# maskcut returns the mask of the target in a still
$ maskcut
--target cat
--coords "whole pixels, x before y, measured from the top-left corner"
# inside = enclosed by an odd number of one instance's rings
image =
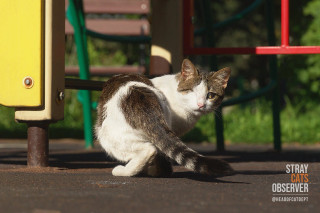
[[[178,137],[189,131],[203,114],[213,112],[221,104],[231,71],[230,67],[214,72],[204,72],[197,69],[190,60],[184,58],[180,73],[161,76],[150,80],[142,75],[124,74],[117,75],[109,79],[104,86],[97,108],[97,119],[95,127],[95,134],[103,149],[112,157],[126,165],[119,165],[112,169],[113,176],[136,176],[141,174],[151,176],[170,176],[172,172],[171,159],[192,171],[208,175],[224,175],[231,174],[233,170],[226,161],[205,157],[186,146]]]

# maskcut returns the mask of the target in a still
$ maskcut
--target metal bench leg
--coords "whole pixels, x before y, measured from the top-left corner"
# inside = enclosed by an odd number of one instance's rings
[[[48,165],[49,140],[48,139],[48,130],[49,122],[44,121],[42,121],[37,122],[31,122],[27,124],[28,126],[28,150],[27,163],[29,167],[47,167]]]
[[[216,111],[215,115],[215,119],[216,135],[217,142],[216,147],[218,152],[222,152],[225,151],[224,141],[223,124],[222,113],[222,109],[221,107]]]

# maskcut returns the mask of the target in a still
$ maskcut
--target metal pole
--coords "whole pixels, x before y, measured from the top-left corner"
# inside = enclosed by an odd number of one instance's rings
[[[206,0],[204,0],[203,3],[203,8],[205,19],[206,36],[207,44],[210,48],[215,46],[215,42],[213,28],[212,29],[213,23],[213,18],[211,14],[212,13],[210,5],[210,1]],[[224,143],[224,137],[223,130],[224,132],[223,126],[222,107],[219,107],[219,108],[214,115],[215,116],[215,120],[216,138],[217,142],[216,147],[217,145],[217,151],[221,151],[220,152],[225,150]],[[217,56],[215,55],[211,55],[210,58],[210,66],[211,70],[217,70]]]
[[[221,152],[225,151],[224,138],[224,133],[223,135],[224,130],[223,125],[222,111],[222,107],[219,107],[215,114],[215,121],[216,133],[217,143],[216,145],[217,151]]]
[[[274,146],[274,150],[279,151],[281,151],[281,133],[280,116],[279,89],[278,72],[277,59],[276,55],[270,55],[272,56],[268,56],[270,73],[270,77],[276,84],[275,88],[273,89],[272,96],[272,102],[273,122],[273,126]],[[276,42],[274,24],[273,0],[267,0],[266,5],[267,18],[268,36],[268,41],[269,45],[275,45]],[[286,5],[282,5],[282,7],[284,6]],[[288,41],[283,41],[286,42]]]
[[[87,38],[85,32],[83,32],[85,24],[85,21],[83,15],[83,10],[82,6],[83,6],[82,0],[78,1],[71,0],[69,1],[70,7],[70,14],[72,18],[72,24],[74,28],[75,33],[74,34],[76,45],[78,50],[77,51],[79,66],[80,71],[79,74],[80,79],[86,79],[84,80],[90,79],[89,66],[89,59],[87,49]],[[85,90],[80,93],[83,101],[82,104],[83,108],[84,126],[85,148],[93,148],[93,137],[91,107],[91,91]]]
[[[28,127],[28,150],[27,163],[29,167],[47,167],[48,165],[49,140],[48,139],[48,130],[49,122],[44,121],[41,121],[37,122],[31,122],[27,123]]]
[[[281,46],[289,46],[289,0],[281,0]]]

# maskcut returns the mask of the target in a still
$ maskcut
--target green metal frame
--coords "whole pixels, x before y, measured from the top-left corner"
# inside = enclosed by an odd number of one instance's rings
[[[74,35],[75,41],[77,48],[77,54],[79,66],[79,75],[80,79],[86,80],[90,79],[89,65],[89,61],[87,45],[87,37],[85,31],[85,19],[83,11],[83,4],[82,0],[69,0],[69,4],[67,12],[67,17],[69,21],[72,25],[74,29]],[[93,125],[92,123],[91,104],[91,92],[88,90],[81,90],[79,94],[81,97],[81,102],[83,107],[84,127],[85,148],[93,148],[93,133],[92,129]]]
[[[274,88],[272,91],[272,101],[273,123],[273,127],[274,145],[274,149],[278,151],[281,151],[281,136],[280,115],[280,104],[279,93],[278,72],[277,59],[276,55],[271,55],[267,57],[269,61],[269,66],[271,70],[270,75],[270,77],[275,84]],[[275,46],[276,44],[275,32],[274,21],[273,0],[266,0],[266,11],[267,17],[268,37],[268,41],[270,46]]]

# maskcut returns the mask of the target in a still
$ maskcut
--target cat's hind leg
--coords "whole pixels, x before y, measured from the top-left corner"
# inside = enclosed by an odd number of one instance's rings
[[[171,161],[167,158],[159,151],[158,152],[153,161],[149,164],[148,165],[143,172],[146,175],[154,177],[169,177],[172,173],[173,171]]]
[[[143,143],[133,149],[132,148],[130,155],[132,156],[128,163],[124,166],[120,165],[115,167],[112,171],[113,176],[134,176],[140,174],[154,159],[157,153],[157,150],[152,144],[148,143]]]

